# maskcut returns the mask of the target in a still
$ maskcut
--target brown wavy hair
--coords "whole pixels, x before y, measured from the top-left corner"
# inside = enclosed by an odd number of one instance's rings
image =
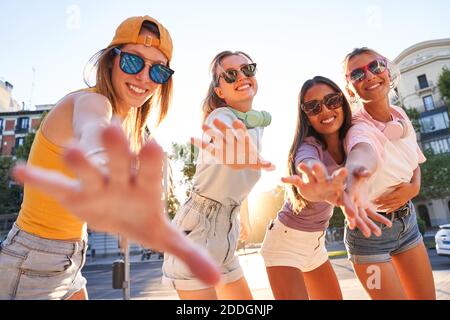
[[[318,84],[324,84],[332,88],[335,92],[343,94],[343,102],[344,120],[343,124],[339,130],[339,136],[341,143],[342,143],[351,125],[351,110],[350,105],[342,91],[336,83],[325,77],[317,76],[312,79],[306,81],[303,85],[299,94],[298,107],[298,113],[297,122],[294,139],[289,152],[287,164],[289,176],[297,174],[297,171],[295,165],[295,157],[298,150],[304,141],[306,137],[312,136],[322,145],[324,149],[327,149],[327,144],[323,137],[310,125],[308,125],[308,119],[306,114],[301,107],[304,102],[304,97],[309,89]],[[306,199],[302,198],[295,186],[291,185],[287,190],[287,196],[293,207],[293,212],[298,214],[308,205],[308,201]]]

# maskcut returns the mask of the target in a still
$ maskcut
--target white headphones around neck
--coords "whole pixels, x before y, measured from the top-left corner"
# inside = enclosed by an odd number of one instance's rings
[[[409,130],[408,126],[405,120],[401,119],[391,121],[387,123],[385,128],[383,131],[384,136],[391,141],[402,139],[408,136]]]

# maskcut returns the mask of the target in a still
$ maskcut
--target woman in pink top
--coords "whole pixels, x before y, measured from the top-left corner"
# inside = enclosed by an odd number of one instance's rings
[[[343,141],[351,125],[351,113],[350,106],[339,87],[332,80],[318,76],[305,82],[301,90],[299,98],[297,127],[288,158],[288,168],[290,176],[282,181],[293,184],[288,190],[290,195],[277,217],[269,226],[261,250],[267,270],[270,283],[275,299],[341,300],[342,295],[336,275],[329,260],[324,236],[335,207],[330,203],[336,202],[344,190],[346,171],[344,167],[345,157]],[[365,216],[365,220],[357,226],[367,234],[371,232],[380,235],[382,230]],[[371,218],[389,225],[390,221],[372,211]],[[303,175],[309,181],[305,183],[299,175]],[[365,223],[366,227],[361,226]]]
[[[347,154],[346,167],[349,173],[346,193],[357,207],[377,211],[392,219],[393,227],[383,230],[381,237],[364,237],[358,229],[351,230],[346,228],[345,241],[350,260],[360,281],[372,299],[435,299],[435,288],[429,258],[417,225],[416,214],[411,200],[420,192],[420,164],[426,160],[417,144],[415,132],[408,117],[401,108],[390,105],[389,94],[399,79],[399,74],[394,65],[383,56],[368,48],[359,48],[349,54],[344,61],[344,67],[347,83],[347,90],[351,98],[362,103],[364,107],[354,113],[351,127],[345,140],[345,150]]]

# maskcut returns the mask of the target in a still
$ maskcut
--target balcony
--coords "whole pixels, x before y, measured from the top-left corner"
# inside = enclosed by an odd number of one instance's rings
[[[424,141],[437,138],[442,136],[446,136],[450,134],[448,112],[448,107],[444,105],[429,111],[422,112],[419,117],[420,127],[420,133],[421,131],[420,140]]]
[[[421,119],[432,115],[441,113],[448,112],[448,107],[444,104],[440,103],[442,104],[438,107],[435,107],[434,109],[422,112],[421,114],[420,112],[419,118]]]
[[[435,89],[436,89],[436,85],[434,85],[433,81],[426,81],[428,82],[424,85],[415,84],[415,91],[418,96],[421,96],[428,93],[434,93]]]
[[[450,132],[448,128],[446,128],[444,129],[438,130],[425,133],[421,133],[420,137],[422,142],[425,142],[431,139],[433,139],[446,136],[450,134]]]

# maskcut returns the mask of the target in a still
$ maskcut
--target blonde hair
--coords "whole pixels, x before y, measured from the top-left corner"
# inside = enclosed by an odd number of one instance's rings
[[[227,105],[225,101],[217,95],[214,89],[218,86],[219,82],[219,76],[218,69],[223,59],[229,56],[237,55],[246,58],[253,63],[252,58],[247,54],[243,52],[239,51],[231,52],[233,51],[223,51],[215,56],[212,62],[211,61],[210,69],[212,77],[212,81],[211,82],[205,98],[202,105],[203,121],[207,118],[210,113],[216,109]]]
[[[124,128],[129,137],[131,146],[134,151],[138,151],[144,142],[146,135],[147,120],[151,110],[160,108],[156,124],[159,125],[166,117],[172,97],[173,83],[172,77],[168,82],[161,85],[153,95],[139,108],[132,113],[132,117],[125,120]],[[104,95],[111,103],[113,110],[113,114],[117,114],[118,99],[112,84],[111,72],[114,58],[117,57],[113,49],[119,46],[110,46],[105,49],[100,51],[89,60],[96,72],[96,81],[94,86],[90,85],[87,75],[85,71],[85,83],[97,93]],[[144,23],[141,30],[145,28],[159,37],[159,31],[156,25],[150,22]],[[170,66],[168,61],[167,66]]]

